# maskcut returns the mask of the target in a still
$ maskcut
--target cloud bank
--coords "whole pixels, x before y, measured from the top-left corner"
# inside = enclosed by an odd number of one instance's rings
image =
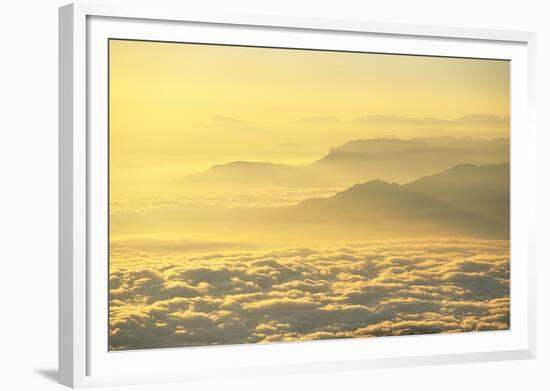
[[[248,343],[384,336],[508,329],[510,324],[509,305],[509,242],[493,240],[437,239],[438,240],[376,241],[320,248],[304,247],[234,252],[185,253],[162,251],[153,245],[145,248],[113,247],[111,255],[110,294],[110,349],[115,350]]]

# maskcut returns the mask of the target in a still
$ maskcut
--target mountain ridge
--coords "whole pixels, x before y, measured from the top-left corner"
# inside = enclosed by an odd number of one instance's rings
[[[265,161],[236,161],[214,165],[209,169],[183,178],[183,183],[189,185],[217,187],[229,185],[249,187],[292,187],[337,186],[348,187],[354,184],[376,178],[382,178],[390,182],[406,183],[423,176],[446,170],[458,164],[490,164],[505,163],[509,161],[509,140],[501,138],[484,140],[467,137],[462,138],[450,137],[431,137],[427,138],[400,139],[380,138],[351,140],[339,146],[330,149],[325,156],[308,164],[302,165],[295,165]]]
[[[506,184],[509,173],[509,164],[487,165],[482,166],[463,164],[433,175],[420,178],[408,184],[402,185],[377,179],[355,185],[330,197],[309,199],[288,208],[286,216],[292,216],[312,221],[337,223],[341,221],[371,224],[383,226],[391,219],[392,229],[399,231],[409,225],[433,229],[447,230],[451,233],[473,233],[504,238],[509,236],[509,189]],[[458,193],[451,191],[442,195],[441,191],[458,171],[473,180],[462,184],[463,191]],[[503,183],[497,190],[490,182]],[[485,189],[478,185],[488,183]],[[472,183],[479,187],[472,188]],[[443,182],[437,185],[436,181]]]

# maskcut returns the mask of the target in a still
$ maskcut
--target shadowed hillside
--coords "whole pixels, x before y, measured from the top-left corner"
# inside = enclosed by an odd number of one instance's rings
[[[437,200],[449,203],[464,210],[486,217],[504,224],[509,225],[510,197],[510,164],[480,166],[468,165],[460,165],[441,173],[424,177],[404,186],[408,190],[429,196]]]
[[[277,214],[274,219],[287,219],[305,222],[326,223],[337,230],[344,226],[353,226],[356,231],[383,236],[387,233],[400,234],[416,234],[420,233],[436,235],[443,233],[506,238],[509,234],[509,164],[484,166],[462,165],[432,176],[422,178],[407,185],[402,185],[376,180],[356,185],[329,198],[310,199]]]

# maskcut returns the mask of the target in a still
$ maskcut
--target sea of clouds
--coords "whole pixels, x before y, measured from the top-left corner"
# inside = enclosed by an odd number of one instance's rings
[[[142,246],[132,242],[112,244],[110,271],[110,349],[114,350],[326,339],[509,329],[510,325],[509,280],[509,241],[461,239],[434,239],[401,241],[374,241],[326,247],[302,247],[267,250],[234,251],[230,250],[193,251],[171,244],[164,248],[162,244]]]

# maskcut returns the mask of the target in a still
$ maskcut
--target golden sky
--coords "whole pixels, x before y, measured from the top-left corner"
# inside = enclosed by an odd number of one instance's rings
[[[470,136],[485,138],[508,137],[509,95],[509,62],[502,61],[261,48],[114,40],[110,40],[110,126],[111,176],[125,185],[145,178],[160,181],[204,170],[213,165],[235,160],[252,160],[299,164],[320,158],[332,147],[340,145],[352,139],[377,137]]]

